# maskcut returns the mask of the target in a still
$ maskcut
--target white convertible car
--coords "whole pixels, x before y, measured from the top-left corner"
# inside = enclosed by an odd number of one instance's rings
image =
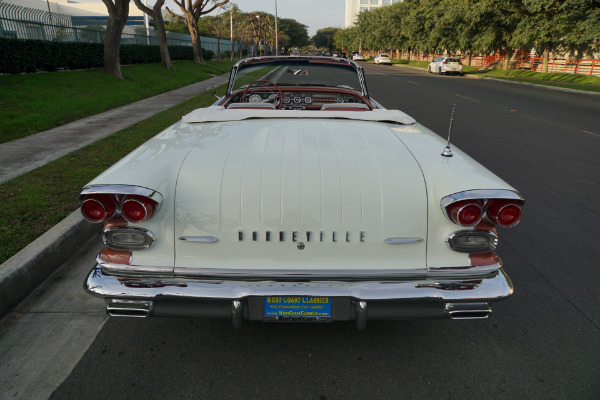
[[[491,312],[490,304],[511,295],[513,288],[495,251],[498,242],[497,229],[518,224],[524,200],[515,189],[401,111],[383,109],[368,93],[363,70],[356,62],[339,58],[300,56],[243,59],[233,67],[226,95],[212,106],[194,111],[138,148],[84,187],[80,195],[81,211],[89,221],[103,224],[102,238],[105,245],[84,285],[89,294],[106,299],[108,315],[135,317],[160,316],[216,317],[231,319],[236,328],[245,320],[304,322],[353,321],[362,330],[368,320],[446,317],[454,319],[486,318]]]

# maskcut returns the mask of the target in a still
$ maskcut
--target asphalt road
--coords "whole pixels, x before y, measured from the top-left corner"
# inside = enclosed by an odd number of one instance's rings
[[[434,75],[406,68],[366,65],[370,94],[388,108],[399,108],[443,136],[447,133],[452,107],[457,104],[452,142],[518,189],[526,199],[523,222],[516,228],[501,231],[498,251],[515,286],[514,296],[494,306],[494,313],[488,320],[460,321],[442,320],[369,322],[365,332],[357,332],[351,323],[300,325],[245,323],[240,331],[233,330],[229,321],[188,319],[109,319],[63,384],[55,390],[51,399],[182,399],[492,399],[600,399],[600,245],[600,97],[565,93],[489,81]],[[92,260],[81,258],[70,263],[91,266]],[[81,253],[89,257],[89,246]]]

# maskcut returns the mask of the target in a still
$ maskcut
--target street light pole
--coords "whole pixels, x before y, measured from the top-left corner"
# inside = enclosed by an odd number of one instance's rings
[[[279,54],[278,39],[278,29],[277,10],[277,0],[275,0],[275,40],[276,56],[280,55]]]
[[[144,17],[146,32],[147,45],[151,44],[150,43],[149,36],[150,35],[149,30],[149,17],[147,13],[143,12],[144,16]],[[147,8],[147,0],[144,0],[144,4]]]

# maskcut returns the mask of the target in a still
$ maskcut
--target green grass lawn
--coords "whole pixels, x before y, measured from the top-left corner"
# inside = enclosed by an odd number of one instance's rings
[[[481,72],[476,71],[478,67],[463,65],[463,70],[465,74],[471,74],[479,76],[517,81],[552,86],[569,88],[573,89],[600,92],[600,77],[560,73],[541,73],[532,71],[518,70],[502,70],[498,69]],[[392,60],[393,63],[405,65],[418,68],[427,69],[429,62],[425,61]]]
[[[228,60],[224,60],[219,63],[210,60],[204,67],[187,60],[173,62],[177,71],[168,70],[160,64],[141,64],[121,67],[124,79],[118,79],[104,73],[99,69],[20,75],[8,75],[0,76],[0,144],[61,125],[78,119],[105,111],[209,78],[213,75],[219,75],[230,71],[232,63]]]
[[[216,100],[212,94],[205,93],[182,103],[174,107],[86,147],[12,180],[0,185],[0,263],[5,261],[74,211],[79,207],[77,196],[84,185],[137,147],[167,127],[180,120],[183,115],[197,108],[209,106]],[[217,89],[217,95],[223,95],[227,87],[223,85]]]
[[[600,92],[600,77],[585,75],[579,75],[563,73],[541,73],[532,71],[520,70],[490,70],[482,74],[483,76],[516,81],[545,85],[569,88],[573,89]]]

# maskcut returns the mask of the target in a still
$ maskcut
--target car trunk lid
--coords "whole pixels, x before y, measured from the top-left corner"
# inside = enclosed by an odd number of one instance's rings
[[[426,271],[427,206],[425,182],[418,164],[408,150],[390,129],[393,125],[369,122],[326,119],[281,119],[203,124],[204,136],[191,151],[182,166],[177,183],[175,210],[176,273],[214,269],[251,270],[371,270]]]

